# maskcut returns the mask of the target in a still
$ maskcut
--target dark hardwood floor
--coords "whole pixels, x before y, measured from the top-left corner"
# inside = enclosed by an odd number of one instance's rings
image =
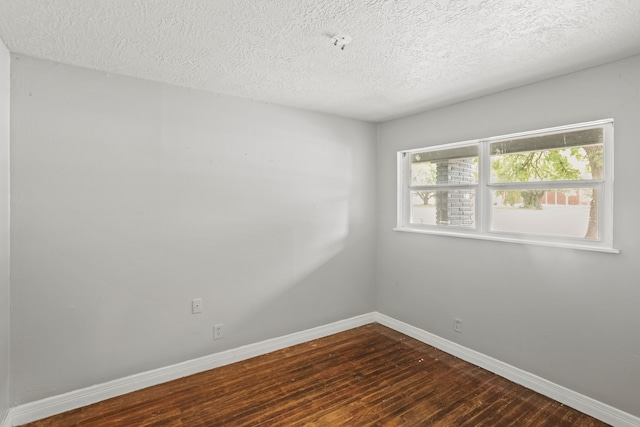
[[[491,373],[378,324],[372,324],[251,359],[135,392],[35,422],[26,425],[31,427],[64,426],[102,427],[107,426],[313,426],[560,426],[607,426],[604,423]]]

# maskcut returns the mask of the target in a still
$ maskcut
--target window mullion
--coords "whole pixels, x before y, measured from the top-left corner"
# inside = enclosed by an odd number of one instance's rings
[[[574,181],[551,181],[529,182],[488,183],[487,186],[491,189],[498,189],[502,190],[515,189],[529,189],[533,190],[540,189],[552,189],[575,188],[594,188],[602,185],[603,181],[601,180],[578,180]]]
[[[604,183],[601,187],[602,201],[599,206],[599,213],[600,217],[599,226],[599,235],[604,237],[605,244],[612,247],[613,245],[613,200],[614,190],[613,186],[614,180],[614,125],[612,121],[609,126],[604,127],[605,138],[604,153]]]
[[[477,184],[442,184],[440,185],[418,185],[408,186],[408,189],[412,191],[443,191],[465,189],[476,189]]]
[[[405,152],[399,152],[397,158],[397,170],[398,174],[397,191],[398,198],[397,221],[397,226],[401,227],[406,224],[409,224],[409,213],[410,209],[409,188],[408,184],[410,177],[410,170],[409,155]]]
[[[592,181],[574,182],[568,181],[570,182],[562,181],[564,182],[554,181],[530,182],[514,182],[495,184],[487,184],[487,187],[491,190],[551,190],[567,188],[598,188],[602,186],[603,182],[599,180],[594,180]]]
[[[479,182],[477,206],[477,215],[479,219],[478,224],[478,232],[481,234],[485,234],[489,231],[491,218],[490,199],[491,191],[488,187],[490,180],[490,169],[489,142],[490,141],[484,140],[479,142],[479,148],[478,152],[479,158]]]

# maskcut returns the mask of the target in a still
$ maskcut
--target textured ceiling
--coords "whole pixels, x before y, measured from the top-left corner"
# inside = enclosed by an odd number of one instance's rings
[[[385,120],[520,85],[640,53],[640,0],[149,0],[0,0],[0,36],[13,52],[86,67],[279,104],[299,107],[372,121]],[[332,44],[331,37],[338,34],[348,34],[354,41],[343,50]]]

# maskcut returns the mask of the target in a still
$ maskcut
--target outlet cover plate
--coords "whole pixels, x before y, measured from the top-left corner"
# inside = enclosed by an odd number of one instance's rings
[[[454,318],[454,331],[460,333],[462,333],[462,319],[456,318]]]

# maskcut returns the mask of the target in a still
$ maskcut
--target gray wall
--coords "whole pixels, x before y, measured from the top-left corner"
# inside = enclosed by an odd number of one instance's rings
[[[640,237],[635,156],[640,155],[640,56],[378,126],[377,170],[375,125],[191,90],[14,55],[12,62],[12,241],[12,363],[11,404],[15,405],[376,310],[498,359],[638,416],[637,393],[640,386],[640,285]],[[394,232],[396,190],[395,152],[400,150],[610,117],[616,120],[615,246],[623,250],[619,255]],[[7,316],[1,322],[0,371],[6,385]],[[204,314],[190,315],[190,300],[196,296],[204,299]],[[213,342],[211,328],[217,321],[225,323],[225,338]],[[3,266],[0,300],[7,307],[8,283]],[[1,215],[7,215],[7,191],[0,184]],[[453,333],[453,316],[464,319],[464,334]],[[0,409],[7,408],[6,386],[0,392]],[[8,117],[6,102],[0,106],[0,117]],[[7,152],[8,139],[4,137],[0,153]],[[0,168],[6,184],[6,157]]]
[[[239,346],[352,317],[375,310],[375,124],[222,96],[15,55],[12,59],[12,244],[12,303],[16,310],[12,322],[12,404],[16,405]],[[191,298],[203,297],[204,313],[191,315]],[[224,322],[224,339],[212,341],[212,325]]]
[[[10,53],[0,40],[0,423],[9,408],[9,298],[9,279],[9,121],[10,91]]]
[[[383,313],[510,364],[640,417],[639,393],[640,389],[640,242],[638,182],[638,159],[640,155],[640,56],[429,112],[385,123],[379,127],[378,156],[378,310]],[[600,119],[615,118],[615,190],[614,245],[621,250],[620,255],[430,235],[411,234],[391,231],[396,222],[396,151],[401,150]],[[463,335],[453,332],[453,317],[464,319]]]

